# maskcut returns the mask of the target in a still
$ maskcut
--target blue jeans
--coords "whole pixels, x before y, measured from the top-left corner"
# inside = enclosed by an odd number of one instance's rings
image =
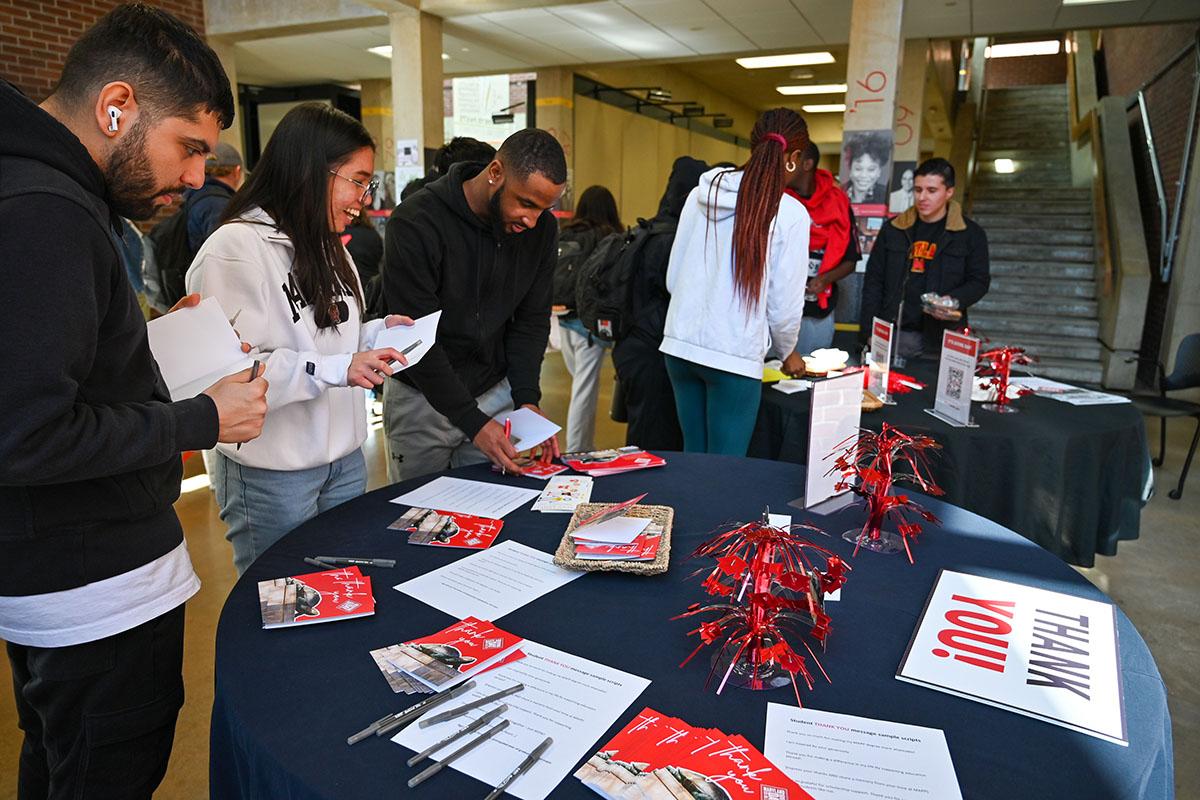
[[[822,318],[807,316],[803,318],[795,351],[801,355],[809,355],[817,349],[829,348],[832,344],[835,333],[835,316],[833,312]]]
[[[685,452],[701,452],[745,456],[757,418],[762,389],[761,379],[749,378],[665,355],[666,369],[673,388],[680,426],[683,433]]]
[[[367,480],[364,457],[361,448],[330,464],[304,470],[273,470],[243,466],[217,451],[212,483],[222,519],[228,526],[226,537],[233,547],[235,568],[240,575],[268,548],[293,529],[316,515],[363,494]]]

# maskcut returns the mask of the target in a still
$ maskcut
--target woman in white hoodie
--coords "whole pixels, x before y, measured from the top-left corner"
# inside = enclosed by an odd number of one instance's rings
[[[803,362],[794,351],[802,318],[807,271],[810,218],[802,203],[784,193],[785,187],[800,180],[799,159],[809,140],[805,120],[793,110],[778,107],[761,115],[751,134],[751,158],[738,170],[718,168],[704,174],[684,205],[670,257],[666,281],[670,299],[662,345],[687,451],[745,455],[758,412],[764,357],[770,352],[784,358],[784,371],[793,375],[803,371]]]
[[[240,447],[218,445],[212,482],[239,575],[268,547],[300,523],[365,491],[366,473],[361,446],[367,435],[364,389],[381,384],[393,370],[391,362],[406,363],[403,355],[391,348],[373,349],[374,340],[385,325],[412,324],[405,316],[363,323],[363,293],[354,265],[339,235],[362,211],[373,195],[374,142],[360,121],[320,103],[304,103],[288,112],[275,130],[249,180],[230,201],[222,224],[207,240],[186,273],[188,291],[218,298],[243,338],[258,348],[268,383],[268,412],[261,437]]]

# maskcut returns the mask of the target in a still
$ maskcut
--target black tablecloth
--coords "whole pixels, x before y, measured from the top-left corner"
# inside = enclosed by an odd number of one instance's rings
[[[862,415],[862,426],[878,431],[884,421],[906,432],[928,434],[944,446],[932,469],[946,501],[981,515],[1019,533],[1071,563],[1091,567],[1097,554],[1115,556],[1119,541],[1138,538],[1140,513],[1152,484],[1152,471],[1143,417],[1132,404],[1080,407],[1034,395],[1013,401],[1020,414],[996,414],[973,404],[977,428],[957,428],[929,415],[936,389],[937,362],[919,359],[901,371],[928,385],[925,389],[894,395],[896,405]],[[806,462],[811,391],[787,395],[766,386],[748,455],[798,463]]]
[[[252,565],[230,594],[219,622],[211,742],[211,785],[213,798],[377,798],[393,796],[478,798],[488,791],[480,782],[449,769],[411,793],[403,784],[416,771],[403,765],[410,752],[380,737],[349,747],[344,739],[373,720],[414,702],[391,692],[367,651],[445,628],[453,619],[389,587],[464,556],[466,552],[406,545],[404,535],[385,529],[404,509],[386,501],[429,478],[379,490],[322,515],[285,537]],[[829,604],[834,629],[822,663],[833,681],[803,695],[808,707],[944,729],[965,799],[1169,798],[1174,795],[1171,729],[1163,683],[1146,645],[1123,613],[1116,612],[1130,746],[1122,747],[1026,717],[898,681],[895,672],[939,568],[956,569],[1106,601],[1105,596],[1061,561],[998,525],[938,500],[923,500],[946,524],[921,536],[914,567],[902,557],[859,553],[841,601]],[[593,501],[619,501],[646,490],[648,503],[671,505],[676,510],[671,570],[662,577],[589,574],[498,620],[502,627],[526,638],[651,679],[652,685],[623,713],[603,740],[589,744],[589,755],[646,705],[698,725],[719,727],[763,747],[767,701],[790,703],[790,688],[766,692],[727,689],[721,697],[704,687],[707,658],[677,668],[695,643],[688,622],[668,620],[705,596],[684,559],[722,521],[755,519],[767,505],[782,513],[803,485],[803,468],[775,461],[669,453],[666,467],[596,480]],[[396,558],[395,569],[368,568],[378,606],[373,617],[285,630],[262,630],[256,582],[311,571],[301,558],[319,553]],[[501,537],[553,552],[567,524],[566,516],[519,510],[508,515]],[[451,472],[462,478],[542,486],[531,478],[503,478],[478,465]],[[834,534],[863,521],[855,509],[816,521]],[[551,797],[586,798],[594,794],[568,775]],[[835,535],[821,542],[847,558],[854,548]]]

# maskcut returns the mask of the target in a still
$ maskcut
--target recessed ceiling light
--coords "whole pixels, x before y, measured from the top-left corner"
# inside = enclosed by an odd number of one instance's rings
[[[819,52],[785,54],[781,55],[749,57],[735,59],[738,64],[747,69],[754,69],[795,66],[807,66],[812,65],[834,63],[834,57],[830,52],[823,51]]]
[[[840,113],[845,111],[846,107],[844,103],[836,103],[834,104],[820,104],[802,105],[802,110],[809,113]]]
[[[788,77],[797,80],[808,80],[814,78],[814,73],[812,70],[804,69],[791,70]]]
[[[469,48],[467,47],[462,47],[460,48],[461,52],[469,52]]]
[[[441,54],[442,60],[450,60],[451,56],[447,53],[444,52]]]
[[[1050,40],[997,44],[985,47],[985,58],[1000,58],[1045,55],[1054,55],[1059,53],[1062,44],[1058,39]]]
[[[368,48],[368,52],[387,58],[391,58],[393,49],[391,45],[383,45],[374,47]]]
[[[1012,174],[1015,170],[1015,165],[1013,160],[1008,158],[998,158],[994,160],[994,168],[996,173],[1003,174]]]
[[[1062,5],[1066,6],[1077,5],[1087,5],[1107,3],[1126,2],[1130,0],[1062,0]]]
[[[777,90],[780,94],[787,95],[808,95],[845,93],[848,88],[846,84],[811,84],[807,85],[783,85],[777,86]]]

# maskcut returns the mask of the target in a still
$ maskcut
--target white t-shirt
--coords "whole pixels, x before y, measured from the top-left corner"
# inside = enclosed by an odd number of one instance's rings
[[[195,573],[184,541],[171,551],[155,560],[125,573],[72,589],[29,596],[0,596],[0,638],[15,644],[36,647],[63,647],[99,640],[131,629],[172,610],[192,597],[200,589],[200,581]]]

